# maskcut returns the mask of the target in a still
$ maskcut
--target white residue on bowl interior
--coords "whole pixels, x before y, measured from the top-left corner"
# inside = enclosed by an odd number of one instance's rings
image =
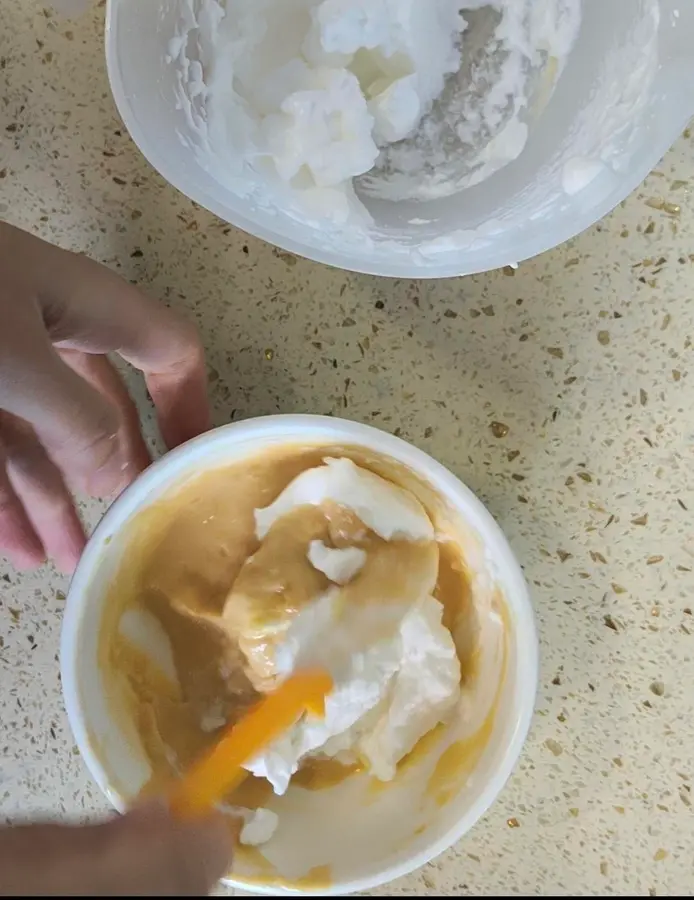
[[[169,43],[170,56],[182,68],[181,90],[188,84],[187,96],[179,98],[195,126],[207,128],[208,149],[233,170],[241,160],[269,183],[280,183],[310,215],[344,222],[364,212],[353,191],[353,179],[371,172],[363,187],[375,194],[408,198],[448,194],[484,178],[521,154],[529,129],[519,118],[527,107],[535,74],[548,59],[566,61],[580,22],[580,0],[466,0],[462,10],[472,18],[473,28],[460,13],[460,0],[232,0],[184,0],[181,32]],[[204,98],[206,115],[197,115],[197,98]],[[197,31],[198,41],[189,42],[190,31]]]
[[[513,222],[549,207],[560,211],[563,202],[592,183],[603,166],[619,165],[647,97],[657,55],[658,0],[641,0],[625,27],[624,44],[597,61],[603,70],[586,106],[577,109],[574,124],[560,146],[551,147],[551,163],[518,188],[517,208],[505,209],[500,202],[495,214],[465,227],[441,228],[436,204],[442,199],[488,182],[521,156],[543,118],[575,46],[582,22],[582,0],[252,0],[176,0],[180,12],[177,29],[169,43],[170,64],[177,70],[177,100],[188,126],[181,139],[194,148],[201,164],[224,188],[268,211],[278,211],[312,232],[312,243],[404,255],[425,265],[431,257],[490,244]],[[373,202],[421,201],[423,216],[408,215],[406,222],[429,223],[421,239],[396,228],[382,228]]]

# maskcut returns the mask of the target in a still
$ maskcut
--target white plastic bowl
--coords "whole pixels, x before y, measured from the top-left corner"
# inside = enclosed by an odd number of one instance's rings
[[[688,0],[660,0],[660,26],[654,29],[653,9],[659,0],[584,0],[581,33],[551,100],[532,129],[529,141],[521,157],[483,183],[449,198],[422,203],[367,202],[380,239],[337,242],[326,237],[326,229],[304,225],[282,211],[262,208],[250,198],[240,198],[208,173],[192,148],[194,139],[175,95],[175,69],[165,60],[183,4],[192,0],[107,0],[106,49],[110,81],[118,109],[132,137],[148,160],[167,180],[192,199],[243,230],[300,255],[341,268],[394,277],[447,277],[489,270],[529,258],[574,236],[610,211],[636,187],[668,149],[694,113],[694,4]],[[577,161],[604,161],[600,176],[572,196],[563,191],[565,167]],[[637,75],[645,63],[652,71],[647,79]]]
[[[501,791],[519,756],[531,719],[538,680],[538,643],[531,604],[522,572],[498,525],[477,498],[457,478],[423,452],[394,437],[370,427],[333,418],[289,415],[250,420],[220,428],[192,441],[156,462],[114,503],[93,534],[72,581],[65,611],[61,650],[62,683],[69,720],[79,749],[95,781],[116,808],[121,810],[146,780],[148,767],[111,717],[97,660],[98,637],[108,586],[125,550],[128,521],[185,477],[243,458],[280,443],[319,443],[358,446],[396,460],[428,483],[465,527],[465,547],[477,546],[482,552],[476,556],[496,585],[508,613],[509,631],[507,662],[500,689],[497,712],[485,750],[457,794],[417,831],[418,802],[437,758],[456,738],[463,716],[448,727],[441,746],[407,770],[407,775],[374,797],[355,787],[354,775],[338,786],[316,792],[297,791],[300,801],[290,798],[280,813],[284,843],[274,849],[295,879],[329,859],[333,873],[329,886],[297,886],[292,893],[340,894],[371,889],[414,870],[451,846],[469,830]],[[274,885],[249,881],[250,872],[236,871],[227,884],[257,893],[275,894],[286,892]]]

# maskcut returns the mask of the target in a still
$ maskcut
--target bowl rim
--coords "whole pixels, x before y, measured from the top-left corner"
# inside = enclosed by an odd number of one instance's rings
[[[382,872],[335,884],[320,890],[283,889],[232,877],[222,879],[225,885],[258,894],[336,895],[374,889],[411,873],[450,848],[468,832],[497,798],[517,763],[531,723],[538,684],[539,644],[534,613],[522,570],[498,524],[476,495],[446,467],[412,444],[372,426],[328,416],[287,414],[246,419],[217,428],[189,441],[157,460],[112,504],[94,530],[71,581],[66,600],[60,644],[60,667],[63,697],[68,718],[77,746],[93,779],[115,808],[122,811],[125,802],[112,785],[92,745],[82,704],[77,662],[83,614],[90,597],[92,579],[103,559],[107,539],[152,498],[192,468],[196,455],[275,438],[278,443],[305,439],[348,442],[394,458],[430,482],[467,521],[471,520],[498,568],[506,587],[505,598],[514,620],[513,645],[523,652],[516,652],[516,680],[507,735],[491,774],[475,801],[445,833],[418,852]]]

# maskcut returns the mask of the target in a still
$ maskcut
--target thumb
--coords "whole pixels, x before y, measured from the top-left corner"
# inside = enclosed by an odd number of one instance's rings
[[[230,870],[233,849],[238,833],[237,823],[215,812],[201,818],[182,820],[175,819],[164,803],[153,801],[134,809],[112,825],[125,838],[116,842],[129,857],[132,881],[132,892],[145,894],[200,895],[208,892]]]
[[[224,820],[220,816],[182,823],[171,817],[163,806],[151,806],[101,824],[77,827],[51,824],[0,828],[0,896],[201,896],[211,890],[217,881],[228,872],[231,862],[233,842]]]
[[[13,336],[16,340],[0,340],[0,407],[26,421],[32,425],[40,442],[70,482],[93,494],[108,495],[125,486],[129,481],[127,449],[124,445],[121,416],[118,409],[63,361],[50,342],[37,314],[24,316]]]

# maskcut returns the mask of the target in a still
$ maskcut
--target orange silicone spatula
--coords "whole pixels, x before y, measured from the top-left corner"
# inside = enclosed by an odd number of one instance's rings
[[[266,696],[236,724],[228,729],[219,742],[195,763],[170,792],[168,799],[173,813],[182,816],[201,815],[211,810],[249,774],[242,766],[259,753],[276,738],[293,726],[305,711],[321,717],[325,712],[325,698],[333,688],[333,679],[324,669],[300,671],[292,675],[274,692]]]

